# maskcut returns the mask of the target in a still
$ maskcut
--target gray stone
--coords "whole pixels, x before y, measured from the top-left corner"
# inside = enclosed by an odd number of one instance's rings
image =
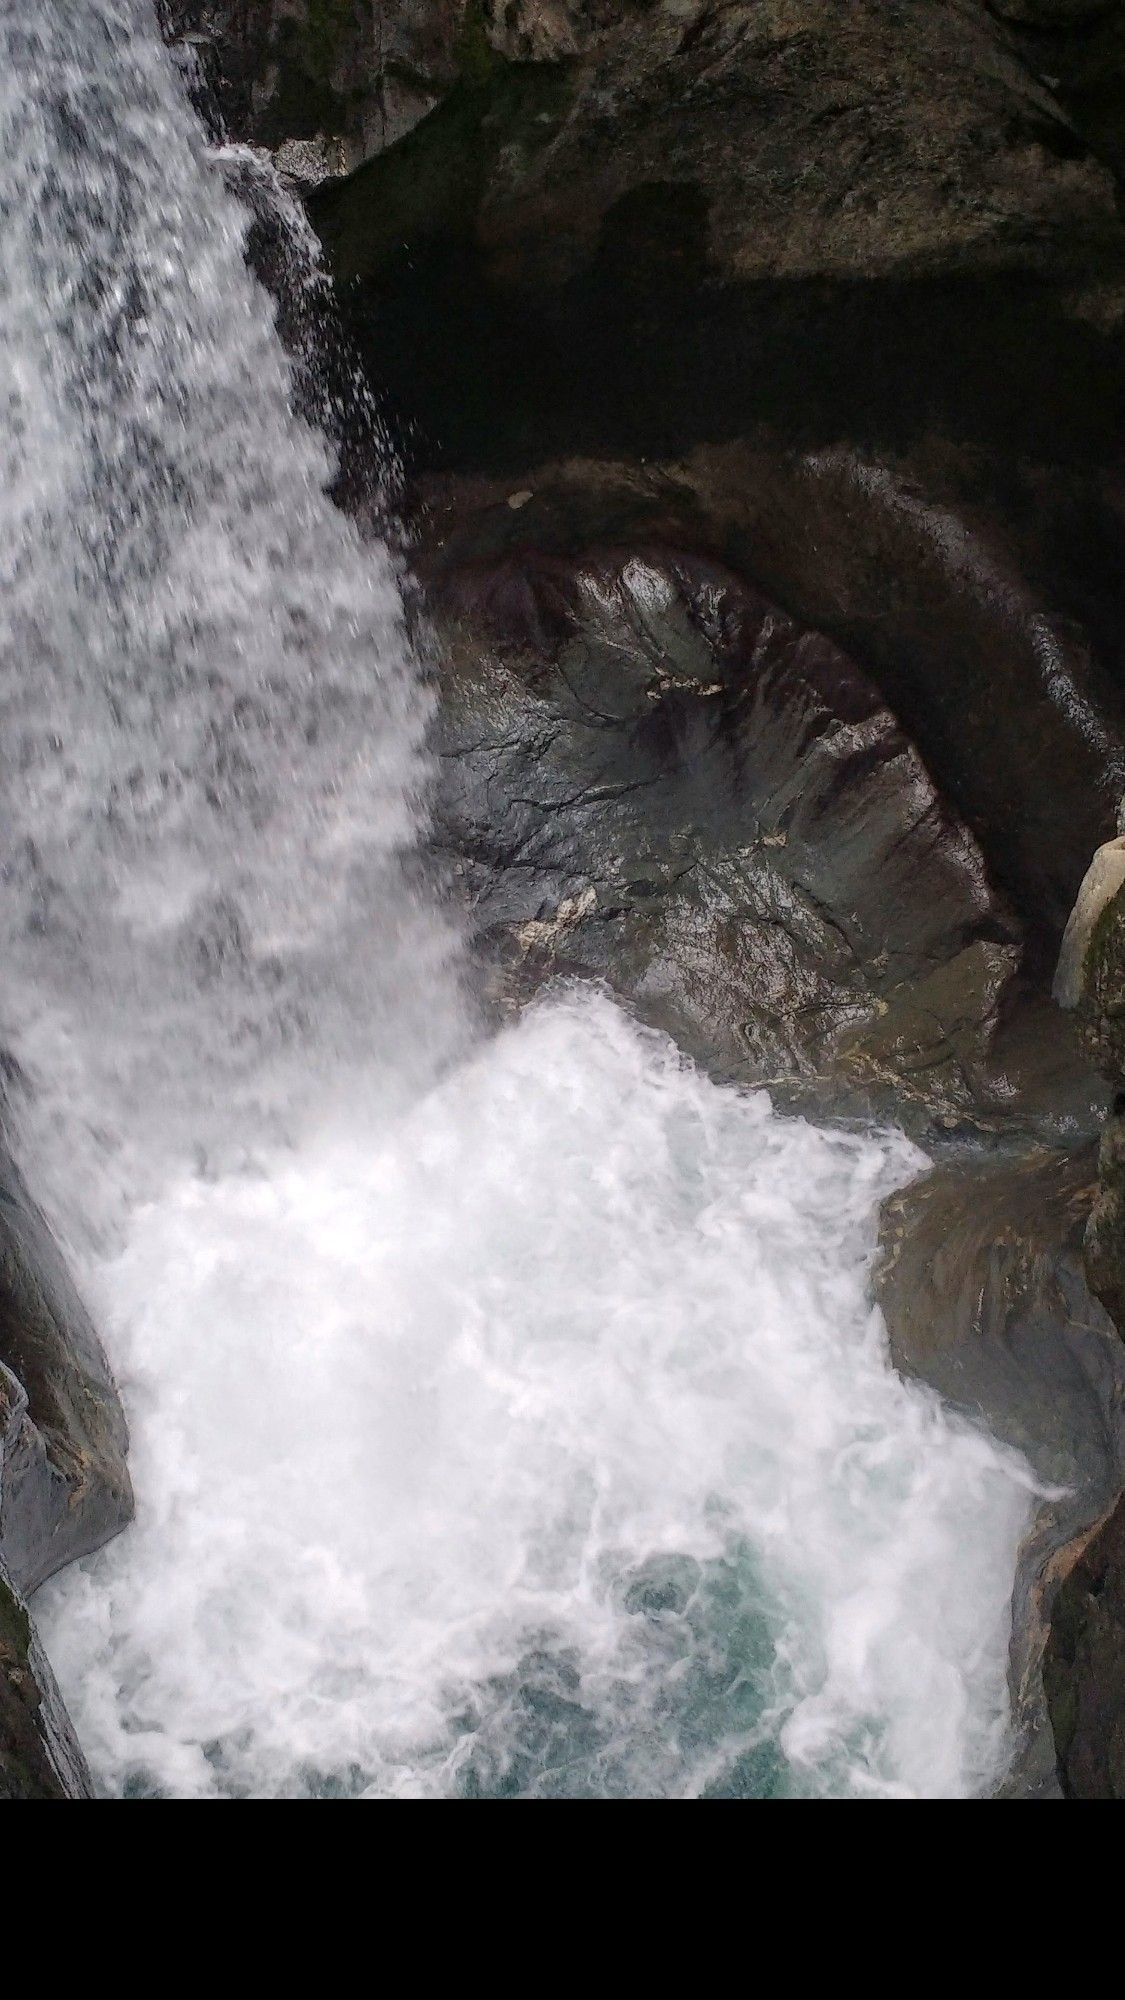
[[[1005,1790],[1018,1795],[1057,1796],[1056,1746],[1065,1765],[1066,1747],[1059,1738],[1058,1673],[1044,1667],[1058,1650],[1056,1606],[1077,1559],[1095,1522],[1115,1505],[1125,1474],[1125,1349],[1110,1318],[1091,1292],[1083,1265],[1083,1233],[1097,1185],[1094,1148],[1073,1152],[1038,1147],[954,1155],[885,1205],[878,1289],[895,1362],[905,1373],[929,1382],[957,1409],[1024,1453],[1052,1497],[1041,1504],[1021,1555],[1015,1586],[1011,1674],[1019,1749]],[[1080,1664],[1072,1682],[1087,1701]]]

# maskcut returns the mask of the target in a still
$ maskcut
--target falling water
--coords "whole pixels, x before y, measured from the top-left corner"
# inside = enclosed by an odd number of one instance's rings
[[[8,364],[0,431],[0,642],[4,656],[0,781],[7,824],[2,885],[5,950],[4,1005],[21,1062],[61,1109],[59,1155],[78,1153],[69,1206],[87,1211],[93,1189],[130,1201],[174,1160],[195,1153],[209,1169],[271,1128],[291,1140],[303,1108],[342,1066],[370,1092],[414,1081],[453,1029],[442,926],[408,891],[401,861],[417,835],[427,698],[409,657],[396,578],[380,547],[367,548],[323,496],[332,468],[325,442],[289,413],[290,373],[265,296],[244,270],[245,213],[224,190],[145,5],[84,0],[73,7],[3,5],[0,303]]]
[[[332,507],[330,447],[299,415],[269,302],[244,268],[245,217],[208,152],[144,0],[1,0],[0,316],[8,368],[0,417],[1,1034],[18,1067],[10,1114],[24,1161],[84,1280],[130,1409],[139,1517],[130,1532],[39,1599],[54,1661],[103,1788],[128,1795],[958,1795],[988,1786],[1005,1759],[1008,1597],[1031,1487],[1023,1465],[892,1374],[868,1284],[877,1201],[921,1164],[897,1135],[850,1136],[775,1116],[765,1097],[717,1088],[597,992],[558,991],[493,1040],[471,1044],[459,995],[454,931],[422,874],[429,692],[411,657],[394,563]]]

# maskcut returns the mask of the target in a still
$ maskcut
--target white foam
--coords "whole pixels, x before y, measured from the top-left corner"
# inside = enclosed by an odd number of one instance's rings
[[[101,1304],[135,1420],[138,1527],[55,1593],[47,1637],[86,1745],[110,1790],[140,1779],[179,1794],[281,1793],[338,1781],[376,1796],[464,1790],[692,1795],[709,1786],[953,1797],[987,1784],[1003,1757],[1008,1592],[1030,1497],[1023,1467],[892,1374],[867,1289],[875,1203],[920,1164],[901,1137],[856,1138],[774,1115],[765,1096],[716,1088],[599,995],[565,994],[535,1008],[388,1131],[365,1127],[363,1109],[254,1177],[183,1181],[135,1215],[124,1252],[102,1271]]]

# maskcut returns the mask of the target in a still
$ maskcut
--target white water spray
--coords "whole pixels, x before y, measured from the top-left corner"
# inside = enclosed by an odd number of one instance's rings
[[[408,878],[423,819],[427,701],[411,659],[392,565],[330,506],[328,449],[291,411],[291,380],[266,299],[243,268],[244,219],[214,170],[143,0],[78,0],[66,9],[0,0],[0,104],[4,128],[0,316],[10,371],[0,418],[0,765],[3,1036],[28,1080],[14,1108],[26,1164],[77,1260],[131,1409],[138,1523],[111,1548],[52,1587],[44,1621],[58,1672],[104,1788],[178,1795],[958,1795],[987,1785],[1004,1759],[1007,1598],[1030,1489],[1023,1467],[891,1374],[867,1289],[877,1200],[918,1164],[903,1140],[831,1135],[708,1082],[598,994],[560,993],[465,1059],[448,925]]]
[[[88,1219],[93,1190],[130,1200],[173,1159],[195,1152],[211,1167],[273,1129],[292,1138],[301,1107],[342,1064],[374,1091],[416,1080],[452,1034],[452,984],[440,967],[447,945],[434,910],[415,906],[400,864],[416,839],[427,701],[409,654],[393,568],[324,498],[333,466],[323,440],[289,413],[291,375],[266,297],[244,268],[245,213],[226,192],[145,5],[126,0],[0,5],[5,170],[0,206],[0,308],[9,366],[0,422],[0,638],[5,670],[0,715],[0,797],[3,801],[4,1012],[32,1081],[66,1107],[53,1172],[68,1174],[67,1209]],[[405,1003],[423,989],[426,1013]]]

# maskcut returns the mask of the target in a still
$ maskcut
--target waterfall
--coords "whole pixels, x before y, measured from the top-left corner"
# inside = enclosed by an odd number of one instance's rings
[[[228,193],[145,6],[3,7],[3,182],[0,305],[9,355],[2,419],[0,643],[5,665],[0,751],[4,814],[5,1009],[29,1077],[65,1104],[56,1162],[73,1222],[98,1186],[128,1200],[148,1185],[155,1163],[193,1153],[210,1165],[269,1129],[291,1138],[301,1104],[345,1060],[373,1091],[422,1073],[454,1026],[447,939],[435,911],[420,906],[401,864],[416,840],[426,780],[423,741],[429,698],[411,660],[393,567],[323,497],[333,467],[324,441],[290,411],[292,380],[267,297],[244,269],[245,212]],[[424,1020],[409,1002],[420,984],[430,995]]]
[[[893,1374],[868,1290],[878,1201],[924,1163],[898,1134],[851,1135],[776,1116],[764,1095],[717,1087],[598,992],[558,990],[489,1041],[466,1025],[456,932],[423,868],[431,690],[412,655],[394,561],[331,505],[331,448],[302,416],[269,301],[244,266],[245,215],[208,148],[144,0],[0,0],[2,394],[0,508],[0,1041],[13,1059],[9,1124],[103,1329],[133,1422],[137,1525],[39,1598],[52,1657],[102,1787],[113,1794],[191,1796],[957,1796],[988,1786],[1006,1756],[1008,1596],[1033,1490],[1024,1464]]]

